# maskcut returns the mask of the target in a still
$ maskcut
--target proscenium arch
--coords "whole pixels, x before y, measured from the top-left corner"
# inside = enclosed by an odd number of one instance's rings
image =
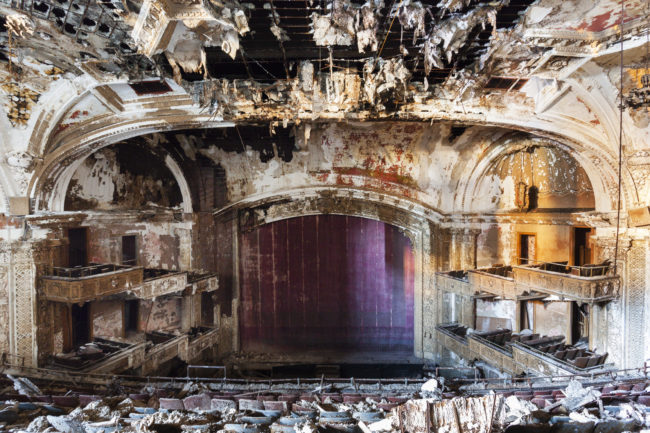
[[[234,220],[239,221],[239,230],[245,229],[249,226],[242,226],[242,221],[247,221],[243,214],[255,219],[250,227],[254,228],[265,224],[303,216],[331,214],[365,218],[382,222],[399,228],[410,240],[413,248],[414,262],[414,355],[424,358],[425,304],[424,294],[433,292],[433,275],[427,274],[434,269],[431,264],[433,253],[433,227],[439,223],[441,215],[405,198],[397,198],[353,187],[308,187],[274,194],[260,198],[243,200],[235,204],[216,210],[214,214],[216,221],[222,219],[226,224]],[[236,286],[236,296],[240,300],[240,288]],[[426,317],[436,312],[427,311]],[[237,235],[234,242],[239,242]]]
[[[590,159],[589,150],[580,147],[576,144],[571,145],[557,140],[544,137],[533,136],[527,137],[518,132],[513,132],[492,143],[487,151],[481,154],[472,164],[468,164],[464,174],[460,176],[461,180],[458,187],[461,192],[457,197],[456,208],[466,213],[471,213],[475,211],[471,206],[472,199],[478,192],[481,182],[492,165],[501,157],[512,149],[521,146],[522,141],[538,142],[542,145],[549,146],[554,146],[568,153],[583,168],[589,179],[594,193],[595,210],[599,212],[610,212],[616,210],[617,197],[611,194],[617,180],[617,168],[613,167],[613,162],[601,155],[602,165],[597,166]],[[629,181],[624,177],[622,184],[623,193],[621,197],[621,208],[624,208],[631,199],[628,189]]]
[[[158,112],[138,113],[138,117],[124,118],[132,113],[123,112],[110,116],[102,115],[95,119],[90,119],[84,124],[94,126],[94,130],[87,132],[87,127],[75,126],[67,129],[63,135],[51,136],[47,138],[43,146],[36,146],[41,149],[53,149],[50,153],[42,157],[28,188],[28,195],[32,200],[34,212],[59,209],[53,198],[61,195],[58,190],[60,177],[71,177],[71,174],[63,174],[61,167],[67,167],[71,162],[66,158],[75,157],[76,147],[95,146],[94,149],[128,138],[149,133],[198,128],[223,127],[233,127],[234,123],[220,120],[190,109],[162,113]],[[491,126],[529,133],[565,144],[569,152],[586,171],[594,189],[597,211],[606,212],[616,208],[616,199],[612,197],[611,191],[615,191],[617,182],[615,154],[593,131],[576,121],[566,120],[547,120],[535,117],[527,119],[503,116],[503,113],[488,112],[480,116],[471,113],[464,115],[459,113],[453,122],[469,125]],[[633,201],[626,185],[631,184],[631,178],[627,172],[624,176],[624,199],[621,204]],[[456,211],[466,212],[464,197],[467,193],[467,188],[461,188],[460,206],[453,206]],[[56,130],[57,122],[51,123],[38,129],[42,132],[45,128],[50,133]],[[449,121],[450,119],[434,113],[431,120]],[[594,162],[590,161],[589,157],[600,159]],[[455,202],[458,203],[459,198],[457,194]],[[36,138],[32,137],[31,146]],[[75,108],[69,104],[69,109]],[[60,144],[64,139],[66,144]]]
[[[118,123],[111,123],[104,129],[80,135],[58,147],[44,158],[37,168],[28,188],[28,193],[33,202],[33,212],[42,212],[46,211],[57,212],[64,211],[65,196],[71,178],[76,170],[86,157],[102,148],[127,139],[159,132],[178,130],[198,127],[196,119],[188,120],[186,116],[180,116],[184,119],[170,125],[163,119],[151,119],[129,120]],[[172,173],[179,186],[183,201],[183,213],[192,213],[193,209],[191,190],[179,164],[168,154],[165,158],[165,164]],[[205,123],[198,122],[201,127],[232,127],[233,123],[207,119]]]

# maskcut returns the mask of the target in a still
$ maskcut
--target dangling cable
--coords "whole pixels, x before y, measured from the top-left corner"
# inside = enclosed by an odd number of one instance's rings
[[[620,223],[621,201],[622,162],[622,151],[623,129],[623,112],[624,108],[623,87],[623,76],[624,72],[623,63],[624,59],[623,42],[623,36],[624,14],[625,10],[624,5],[625,0],[621,0],[620,34],[621,34],[620,43],[620,73],[619,94],[620,98],[619,113],[619,142],[618,181],[617,192],[618,196],[617,201],[617,215],[614,260],[614,275],[617,275],[618,253],[619,245]]]

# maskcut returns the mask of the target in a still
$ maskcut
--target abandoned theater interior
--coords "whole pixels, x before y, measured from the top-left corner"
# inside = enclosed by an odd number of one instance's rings
[[[587,432],[650,431],[650,265],[650,0],[10,0],[0,0],[0,430],[75,433],[218,431],[243,433],[572,431]]]

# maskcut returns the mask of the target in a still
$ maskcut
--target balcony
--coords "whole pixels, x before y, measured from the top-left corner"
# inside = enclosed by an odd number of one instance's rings
[[[437,273],[437,283],[440,290],[465,295],[469,293],[475,295],[486,294],[514,300],[532,293],[555,295],[564,299],[590,303],[607,301],[615,299],[619,296],[619,277],[615,275],[608,275],[610,269],[607,264],[578,266],[569,266],[565,263],[538,262],[534,264],[515,266],[506,266],[500,265],[472,270],[466,272],[466,280],[452,276],[457,275],[464,271],[456,271]]]
[[[52,301],[71,303],[81,303],[124,292],[129,292],[141,299],[150,299],[174,293],[181,293],[186,290],[196,293],[214,291],[218,286],[217,276],[213,274],[205,274],[191,273],[160,269],[154,269],[123,265],[107,264],[94,264],[87,267],[66,268],[54,267],[50,275],[42,276],[40,292],[45,299]]]
[[[514,266],[513,272],[516,285],[531,291],[553,294],[563,298],[583,302],[601,302],[616,299],[619,295],[619,277],[615,275],[608,275],[609,265],[569,266],[564,263],[537,263],[533,265]]]
[[[95,264],[86,267],[68,268],[54,267],[51,275],[41,277],[41,294],[45,299],[58,302],[81,303],[133,289],[140,286],[143,280],[143,271],[141,267],[109,264]]]
[[[160,269],[151,269],[147,268],[143,270],[143,280],[141,285],[132,290],[134,295],[141,299],[150,299],[174,293],[183,291],[187,284],[187,273]]]
[[[470,296],[474,293],[468,278],[468,271],[450,271],[446,272],[436,272],[436,281],[437,287],[441,290],[462,295]]]
[[[189,342],[186,354],[184,360],[190,362],[199,358],[203,351],[211,347],[216,347],[218,340],[218,329],[212,328],[201,327],[197,328],[194,328],[189,335]]]
[[[146,333],[147,340],[155,345],[148,348],[144,362],[142,365],[142,374],[146,375],[157,370],[160,365],[176,357],[182,358],[187,351],[188,345],[188,334],[183,334],[179,336],[158,332]]]
[[[503,329],[466,335],[467,328],[456,323],[439,324],[436,328],[439,343],[463,358],[468,360],[479,359],[507,373],[515,375],[525,373],[552,375],[577,374],[607,370],[612,368],[612,364],[605,364],[607,354],[598,354],[581,347],[565,344],[563,336],[541,336],[537,334],[513,334],[511,330]]]
[[[50,361],[53,366],[69,370],[90,373],[118,373],[130,369],[141,368],[141,374],[145,375],[153,373],[164,363],[176,357],[187,362],[192,362],[200,357],[203,351],[216,346],[218,337],[218,329],[212,328],[194,328],[189,332],[178,335],[155,331],[145,334],[141,333],[133,335],[126,341],[118,341],[101,338],[96,338],[90,343],[84,345],[69,353],[53,356]]]
[[[111,373],[125,370],[129,368],[140,359],[144,359],[144,355],[145,343],[131,343],[100,338],[95,338],[91,343],[85,344],[74,351],[68,353],[57,355],[52,357],[51,362],[54,366],[71,370],[83,372],[100,372]]]
[[[190,272],[187,277],[188,290],[189,288],[192,294],[204,292],[212,292],[218,288],[218,279],[216,274],[209,273],[205,274]]]
[[[478,293],[485,292],[508,299],[516,299],[517,291],[516,283],[513,277],[513,267],[498,265],[492,267],[473,270],[468,272],[468,278],[473,292]]]

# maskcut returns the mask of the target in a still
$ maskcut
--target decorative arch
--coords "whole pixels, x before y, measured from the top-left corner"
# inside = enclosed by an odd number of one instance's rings
[[[37,143],[41,143],[40,149],[52,149],[38,163],[28,189],[34,212],[62,209],[59,205],[61,192],[67,185],[71,176],[67,169],[74,165],[74,161],[103,146],[128,138],[149,133],[184,129],[234,126],[234,123],[212,118],[192,108],[174,111],[138,113],[137,117],[127,112],[110,115],[103,114],[85,122],[83,127],[74,126],[55,136],[51,135],[67,111],[75,107],[73,103],[66,104],[66,108],[48,114],[32,136],[29,149]],[[608,134],[599,133],[578,121],[555,116],[535,115],[523,106],[509,112],[504,116],[504,112],[488,111],[479,117],[474,113],[457,113],[454,120],[469,125],[497,126],[526,132],[557,141],[574,157],[587,172],[596,195],[596,211],[607,212],[616,208],[617,167],[617,157],[606,143]],[[476,169],[472,171],[468,169],[463,176],[458,189],[464,193],[456,195],[454,210],[471,211],[465,198],[472,190],[471,185],[476,183],[476,175],[485,171],[486,164],[499,152],[498,146],[493,146],[481,158],[474,161]],[[634,202],[633,182],[629,173],[624,173],[622,205]],[[442,113],[429,113],[429,117],[442,119]],[[46,140],[39,140],[45,133],[50,134]],[[184,202],[189,203],[189,197],[184,197]],[[78,101],[85,93],[74,98]]]
[[[399,228],[410,239],[414,253],[414,354],[423,358],[425,344],[424,340],[425,322],[435,321],[436,307],[424,299],[433,299],[435,263],[434,233],[436,224],[440,222],[442,216],[436,211],[404,198],[391,196],[358,188],[357,187],[310,187],[276,193],[268,196],[249,198],[219,209],[213,213],[217,221],[222,219],[226,224],[235,219],[238,223],[239,230],[249,230],[265,224],[302,216],[332,214],[366,218],[383,222]],[[240,298],[238,287],[236,297]],[[236,235],[233,239],[238,242]]]
[[[204,119],[183,115],[175,116],[125,120],[118,116],[113,116],[102,121],[102,125],[90,132],[79,129],[72,134],[68,134],[65,138],[66,142],[60,144],[50,153],[46,155],[37,167],[29,185],[28,192],[30,197],[33,201],[33,211],[64,211],[65,195],[72,175],[87,156],[102,148],[126,139],[157,132],[200,127],[222,127],[233,126],[232,123],[211,119]],[[188,181],[183,174],[178,162],[168,155],[165,160],[167,166],[173,174],[181,190],[183,201],[183,211],[190,214],[193,208],[192,197]]]

